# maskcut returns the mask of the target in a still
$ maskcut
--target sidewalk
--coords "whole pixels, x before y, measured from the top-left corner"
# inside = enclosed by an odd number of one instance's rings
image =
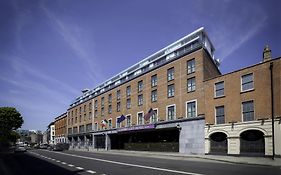
[[[251,165],[272,166],[279,166],[281,169],[281,158],[275,158],[275,160],[271,160],[273,159],[269,157],[249,157],[231,156],[211,155],[191,155],[176,153],[168,152],[158,152],[138,151],[117,150],[111,150],[105,151],[107,150],[103,150],[95,151],[97,150],[93,151],[90,152],[92,152],[106,154],[124,155],[131,156],[152,157],[161,158],[165,158],[181,160],[185,160],[202,161],[202,160],[207,161],[214,161],[231,163],[244,164]]]

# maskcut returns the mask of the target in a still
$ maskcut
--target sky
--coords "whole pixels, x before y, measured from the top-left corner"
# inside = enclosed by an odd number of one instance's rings
[[[101,83],[148,56],[199,28],[204,27],[216,50],[214,56],[221,61],[220,69],[223,74],[258,63],[262,60],[262,51],[267,43],[270,47],[274,58],[281,56],[281,15],[280,11],[281,1],[277,0],[214,0],[210,1],[202,0],[118,0],[57,0],[46,1],[40,0],[0,0],[0,107],[5,106],[16,107],[25,119],[22,129],[46,130],[48,124],[56,117],[65,112],[74,99],[82,94],[81,90],[87,88],[92,89]]]

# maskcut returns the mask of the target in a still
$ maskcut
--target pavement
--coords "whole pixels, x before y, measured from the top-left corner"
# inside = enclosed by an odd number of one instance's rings
[[[97,151],[89,151],[92,152],[106,154],[125,155],[129,156],[150,157],[162,158],[177,159],[183,159],[187,160],[188,159],[192,159],[194,162],[194,159],[198,159],[197,161],[203,160],[207,160],[214,161],[230,163],[243,164],[251,165],[270,166],[274,166],[281,167],[281,158],[274,158],[274,160],[270,157],[250,157],[238,156],[218,155],[197,155],[193,154],[193,155],[179,153],[167,152],[158,152],[138,151],[118,150],[99,150]]]

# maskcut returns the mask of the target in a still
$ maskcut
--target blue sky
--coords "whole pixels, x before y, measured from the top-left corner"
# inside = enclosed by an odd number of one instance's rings
[[[79,1],[73,0],[46,1],[36,0],[0,0],[0,106],[14,106],[22,113],[25,122],[22,128],[45,130],[47,125],[57,116],[66,111],[69,105],[77,96],[81,95],[81,90],[85,88],[92,88],[139,61],[198,28],[204,26],[216,49],[215,56],[221,60],[221,72],[226,73],[260,62],[262,58],[262,50],[267,43],[272,50],[273,57],[281,57],[281,20],[280,11],[281,3],[277,0],[214,0],[210,1],[198,0],[168,0],[164,1],[156,0],[152,1],[148,0],[83,0]]]

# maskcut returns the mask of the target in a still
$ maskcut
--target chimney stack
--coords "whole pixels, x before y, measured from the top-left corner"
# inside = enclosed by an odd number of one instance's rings
[[[268,45],[267,44],[263,51],[263,62],[270,60],[271,60],[271,51]]]

